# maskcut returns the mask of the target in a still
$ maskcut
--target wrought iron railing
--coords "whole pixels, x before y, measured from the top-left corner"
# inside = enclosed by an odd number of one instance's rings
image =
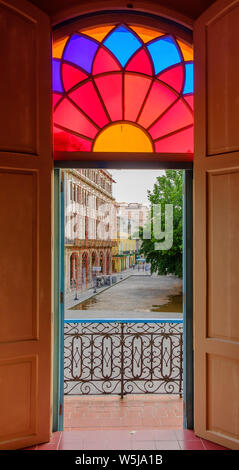
[[[160,319],[147,321],[141,320],[134,321],[130,320],[65,320],[64,343],[64,384],[65,394],[76,395],[85,395],[118,394],[122,397],[127,394],[177,394],[182,395],[183,359],[183,320],[164,320]]]

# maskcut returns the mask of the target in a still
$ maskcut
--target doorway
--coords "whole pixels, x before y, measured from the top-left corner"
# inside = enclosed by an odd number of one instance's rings
[[[192,199],[192,171],[187,169],[183,173],[184,198],[183,199],[183,239],[184,243],[183,258],[183,298],[184,302],[183,307],[183,343],[184,347],[183,358],[184,363],[183,370],[183,374],[184,428],[193,429],[193,411],[192,344]],[[60,311],[60,322],[57,326],[57,333],[59,340],[57,344],[57,352],[55,349],[55,357],[58,353],[58,365],[59,377],[55,377],[54,410],[54,415],[55,431],[63,428],[64,393],[63,380],[64,358],[62,353],[64,341],[64,320],[65,310],[63,301],[58,304]],[[105,286],[97,287],[97,294],[92,290],[95,288],[94,281],[94,276],[92,276],[90,285],[88,285],[88,291],[91,297],[88,301],[82,302],[87,287],[81,283],[82,277],[80,272],[81,266],[78,261],[78,268],[74,268],[79,280],[75,282],[71,294],[73,303],[72,318],[79,320],[85,318],[85,313],[87,313],[92,324],[94,314],[89,317],[90,311],[82,304],[92,303],[99,296],[99,292],[106,290],[109,294],[109,286]],[[62,170],[56,168],[55,173],[55,195],[58,196],[55,202],[55,210],[57,209],[61,217],[57,216],[58,220],[57,227],[61,227],[60,232],[55,239],[59,245],[56,251],[58,259],[64,260],[64,223],[59,224],[59,219],[64,220],[64,185],[66,184]],[[100,261],[104,258],[101,250],[98,257],[96,246],[93,246],[92,258],[94,262],[92,266],[92,275],[95,270],[95,262],[101,268]],[[122,271],[117,273],[121,284],[124,272],[131,271],[131,277],[133,273],[133,261],[127,270],[126,260],[122,265],[121,260],[123,259],[119,258]],[[66,262],[57,265],[61,271],[58,277],[61,281],[61,293],[64,288],[64,278],[63,265],[67,271]],[[142,261],[138,260],[137,267],[140,269],[138,274],[146,274],[147,271],[143,272],[144,260],[141,255]],[[115,267],[118,259],[108,252],[105,256],[114,260]],[[66,289],[64,294],[59,295],[61,299],[66,299]],[[102,277],[108,278],[102,269]],[[134,253],[134,262],[139,256]],[[82,249],[79,249],[77,257],[79,258],[79,254]],[[75,257],[77,252],[74,245]],[[130,257],[128,252],[125,257]],[[59,289],[59,285],[54,287]]]
[[[152,18],[148,21],[145,17],[140,20],[120,13],[116,19],[114,15],[101,17],[97,21],[92,17],[87,25],[80,21],[59,29],[54,36],[53,53],[53,92],[54,150],[55,168],[79,168],[87,179],[91,173],[93,183],[103,185],[102,189],[106,192],[109,184],[95,168],[106,171],[110,168],[141,169],[167,169],[172,168],[186,170],[184,185],[188,196],[184,198],[185,213],[184,230],[188,248],[184,250],[184,310],[190,311],[192,295],[187,297],[189,282],[192,290],[192,269],[187,267],[188,259],[192,264],[192,248],[190,244],[192,233],[192,206],[189,193],[192,182],[191,174],[193,151],[193,54],[191,33],[172,25],[155,22]],[[108,268],[121,272],[133,265],[133,258],[125,254],[124,242],[113,262],[102,248],[97,255],[95,275],[98,268],[102,275],[107,275]],[[92,253],[84,251],[77,258],[75,300],[78,301],[78,282],[80,269],[81,288],[87,286],[92,274],[88,269],[92,259]],[[87,201],[87,191],[80,192],[72,183],[70,190],[71,197]],[[185,427],[191,427],[189,414],[185,413]],[[85,235],[89,235],[85,223],[80,225]],[[143,261],[139,261],[138,267],[144,266]],[[63,406],[62,401],[58,407],[62,412]],[[190,388],[192,380],[185,381]],[[65,297],[62,291],[62,304]],[[191,274],[186,279],[186,272]],[[189,357],[192,346],[190,342]],[[64,180],[60,184],[64,188]],[[189,334],[191,326],[188,322]]]

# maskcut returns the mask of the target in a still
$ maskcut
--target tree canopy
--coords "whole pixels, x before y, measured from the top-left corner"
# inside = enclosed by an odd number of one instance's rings
[[[183,170],[166,170],[164,175],[157,177],[157,181],[152,191],[148,191],[148,198],[151,204],[150,219],[148,225],[150,222],[151,239],[143,239],[143,228],[140,229],[140,238],[142,239],[142,243],[140,252],[144,254],[146,261],[151,263],[151,272],[156,272],[159,274],[163,274],[172,273],[182,278],[182,262],[183,240],[182,234],[183,226],[183,196],[182,192],[183,186]],[[165,204],[173,204],[173,244],[171,248],[167,250],[155,250],[155,244],[159,241],[154,237],[152,219],[153,221],[153,212],[152,208],[154,204],[161,204],[161,228],[163,232],[165,229]]]

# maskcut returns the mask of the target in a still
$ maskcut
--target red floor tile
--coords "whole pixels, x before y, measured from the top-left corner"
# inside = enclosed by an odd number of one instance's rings
[[[156,449],[159,450],[181,450],[179,444],[179,442],[175,440],[174,441],[170,440],[171,441],[156,441]]]
[[[144,430],[140,431],[116,430],[109,431],[105,430],[97,430],[93,431],[87,430],[64,431],[61,433],[54,433],[49,443],[44,444],[25,449],[28,450],[222,450],[226,449],[223,447],[195,436],[193,431],[164,430]]]
[[[131,436],[132,440],[143,441],[151,440],[155,440],[155,431],[153,430],[144,429],[142,430],[136,430],[131,432]]]
[[[196,440],[187,441],[189,440],[182,441],[179,441],[179,445],[181,450],[205,450],[205,449],[200,439]]]
[[[182,441],[200,441],[200,437],[199,439],[195,434],[194,431],[190,430],[187,430],[182,429],[178,430],[175,430],[175,433],[177,440]]]
[[[163,440],[169,441],[173,441],[177,440],[176,433],[175,435],[175,430],[163,430],[159,429],[161,430],[155,430],[154,433],[154,439],[157,441],[165,441]]]
[[[132,450],[156,450],[155,442],[153,441],[133,441],[132,444]]]
[[[206,439],[201,439],[202,442],[206,450],[226,450],[228,449],[215,443],[213,443],[210,441],[204,440]]]
[[[26,450],[156,450],[224,450],[221,446],[197,437],[192,430],[183,430],[183,400],[176,396],[128,395],[123,400],[116,396],[65,397],[64,408],[64,432],[53,433],[49,443],[31,447]]]

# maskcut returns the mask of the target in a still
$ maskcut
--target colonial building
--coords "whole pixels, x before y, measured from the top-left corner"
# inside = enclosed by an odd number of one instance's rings
[[[116,238],[116,225],[117,223],[115,201],[112,195],[112,186],[113,180],[110,173],[106,170],[94,169],[68,169],[65,172],[65,287],[66,293],[79,289],[84,289],[92,285],[92,280],[96,273],[109,274],[112,272],[112,246],[116,243],[112,240]]]

